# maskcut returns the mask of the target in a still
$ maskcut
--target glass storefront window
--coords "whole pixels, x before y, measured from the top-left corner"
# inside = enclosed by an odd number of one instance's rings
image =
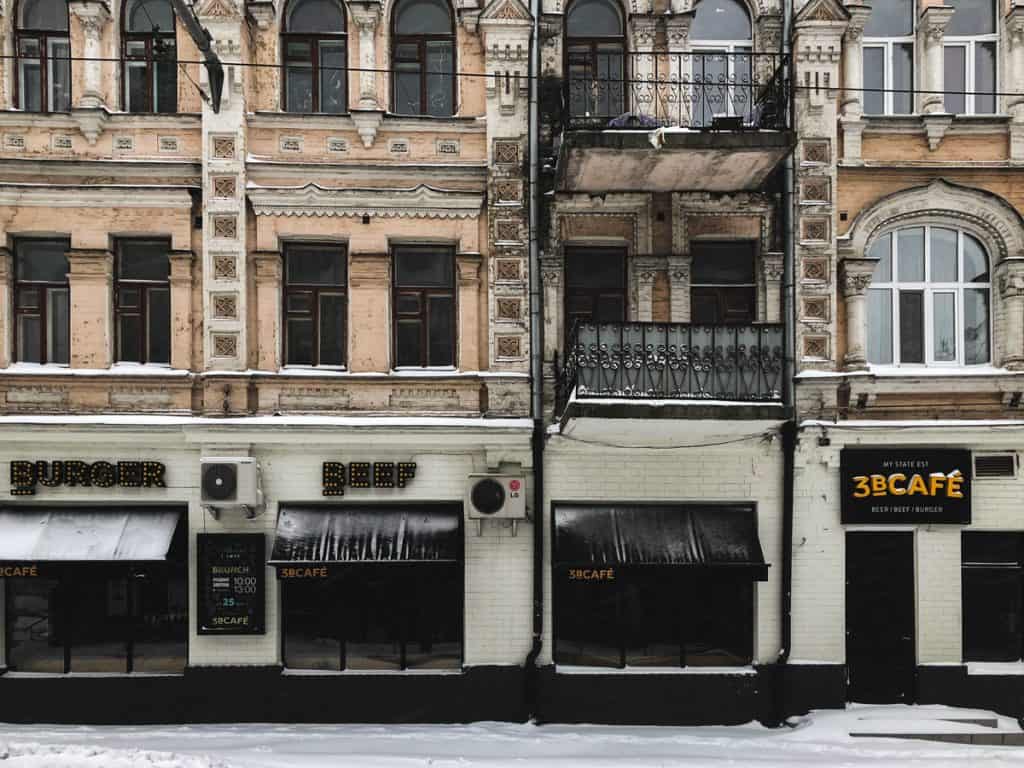
[[[1022,624],[1024,605],[1024,568],[1024,534],[1017,532],[985,532],[971,531],[962,533],[962,577],[963,655],[964,661],[1010,662],[1024,659],[1024,634]]]
[[[287,668],[331,671],[348,670],[457,669],[461,666],[463,593],[461,567],[457,564],[386,563],[380,564],[363,563],[335,567],[331,576],[320,582],[283,580],[284,642],[284,661]]]

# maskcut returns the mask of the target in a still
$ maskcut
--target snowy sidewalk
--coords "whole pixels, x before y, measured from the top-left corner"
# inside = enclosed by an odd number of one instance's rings
[[[1024,748],[974,746],[918,741],[849,737],[849,732],[863,732],[866,726],[888,732],[918,729],[941,718],[993,718],[990,713],[941,707],[872,707],[855,705],[845,711],[819,711],[803,719],[796,729],[769,730],[756,724],[732,727],[670,728],[665,727],[549,726],[491,723],[462,726],[260,725],[169,726],[161,727],[21,726],[0,724],[0,768],[611,768],[691,768],[720,766],[770,768],[815,766],[888,768],[927,767],[1024,766]],[[1020,732],[1015,720],[998,717],[999,731]],[[951,722],[949,732],[983,728]]]

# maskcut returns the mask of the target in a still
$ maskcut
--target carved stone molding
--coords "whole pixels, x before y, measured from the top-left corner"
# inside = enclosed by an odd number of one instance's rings
[[[257,282],[275,282],[279,283],[282,279],[283,269],[283,262],[281,253],[277,251],[262,250],[253,252],[253,260],[255,268],[255,278]]]
[[[350,110],[350,116],[354,123],[365,148],[371,148],[375,141],[376,136],[383,119],[383,111],[377,110],[372,108],[368,109]]]
[[[1007,258],[1024,256],[1024,222],[1018,212],[1003,199],[993,193],[948,182],[943,179],[936,179],[928,184],[894,193],[882,198],[857,216],[852,223],[846,236],[839,239],[841,252],[849,258],[865,254],[868,243],[884,228],[932,219],[963,227],[981,239],[997,263]]]
[[[784,271],[782,254],[764,254],[762,257],[762,271],[764,278],[767,282],[778,282],[782,280]]]
[[[840,284],[843,295],[848,297],[863,295],[871,284],[874,270],[879,260],[871,258],[845,258],[840,263]]]
[[[266,187],[250,190],[248,195],[256,215],[327,217],[363,217],[461,219],[478,217],[483,209],[484,197],[482,193],[442,189],[423,184],[413,188],[399,189],[373,188],[327,188],[311,182],[303,187]]]
[[[480,273],[482,262],[482,256],[478,253],[460,253],[456,255],[456,265],[459,284],[465,286],[470,286],[477,285],[480,280]]]
[[[195,258],[194,253],[190,250],[172,250],[168,255],[170,266],[170,274],[169,281],[173,284],[178,283],[187,284],[191,284],[192,280],[192,268]]]
[[[544,284],[551,287],[556,287],[560,285],[564,274],[564,259],[560,256],[545,256],[541,258],[541,279]]]
[[[113,255],[111,251],[104,249],[69,249],[66,253],[69,266],[69,279],[82,278],[88,279],[111,280],[113,269]]]

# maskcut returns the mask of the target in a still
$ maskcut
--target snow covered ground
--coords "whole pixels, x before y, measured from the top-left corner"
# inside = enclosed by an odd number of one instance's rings
[[[866,768],[1024,767],[1024,747],[984,747],[931,742],[849,737],[849,732],[935,731],[981,732],[985,727],[945,722],[940,718],[992,717],[987,713],[938,707],[872,707],[856,705],[845,711],[820,711],[801,719],[796,729],[769,730],[758,725],[694,728],[579,726],[542,726],[496,723],[483,723],[464,726],[240,725],[145,727],[30,726],[0,725],[0,768],[611,768],[743,768],[801,768],[815,766]],[[999,731],[1020,732],[1015,720],[999,718]]]

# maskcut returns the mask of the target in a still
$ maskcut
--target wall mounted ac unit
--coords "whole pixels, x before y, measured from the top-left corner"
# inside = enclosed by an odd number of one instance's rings
[[[263,506],[263,496],[258,462],[250,457],[209,457],[201,459],[201,504],[213,512],[225,508],[244,508],[250,517],[254,516],[255,510]]]
[[[515,535],[518,521],[526,518],[526,496],[525,479],[523,475],[474,474],[469,476],[466,497],[466,506],[469,519],[478,520],[478,535],[482,535],[482,524],[485,519],[512,519],[513,535]]]

